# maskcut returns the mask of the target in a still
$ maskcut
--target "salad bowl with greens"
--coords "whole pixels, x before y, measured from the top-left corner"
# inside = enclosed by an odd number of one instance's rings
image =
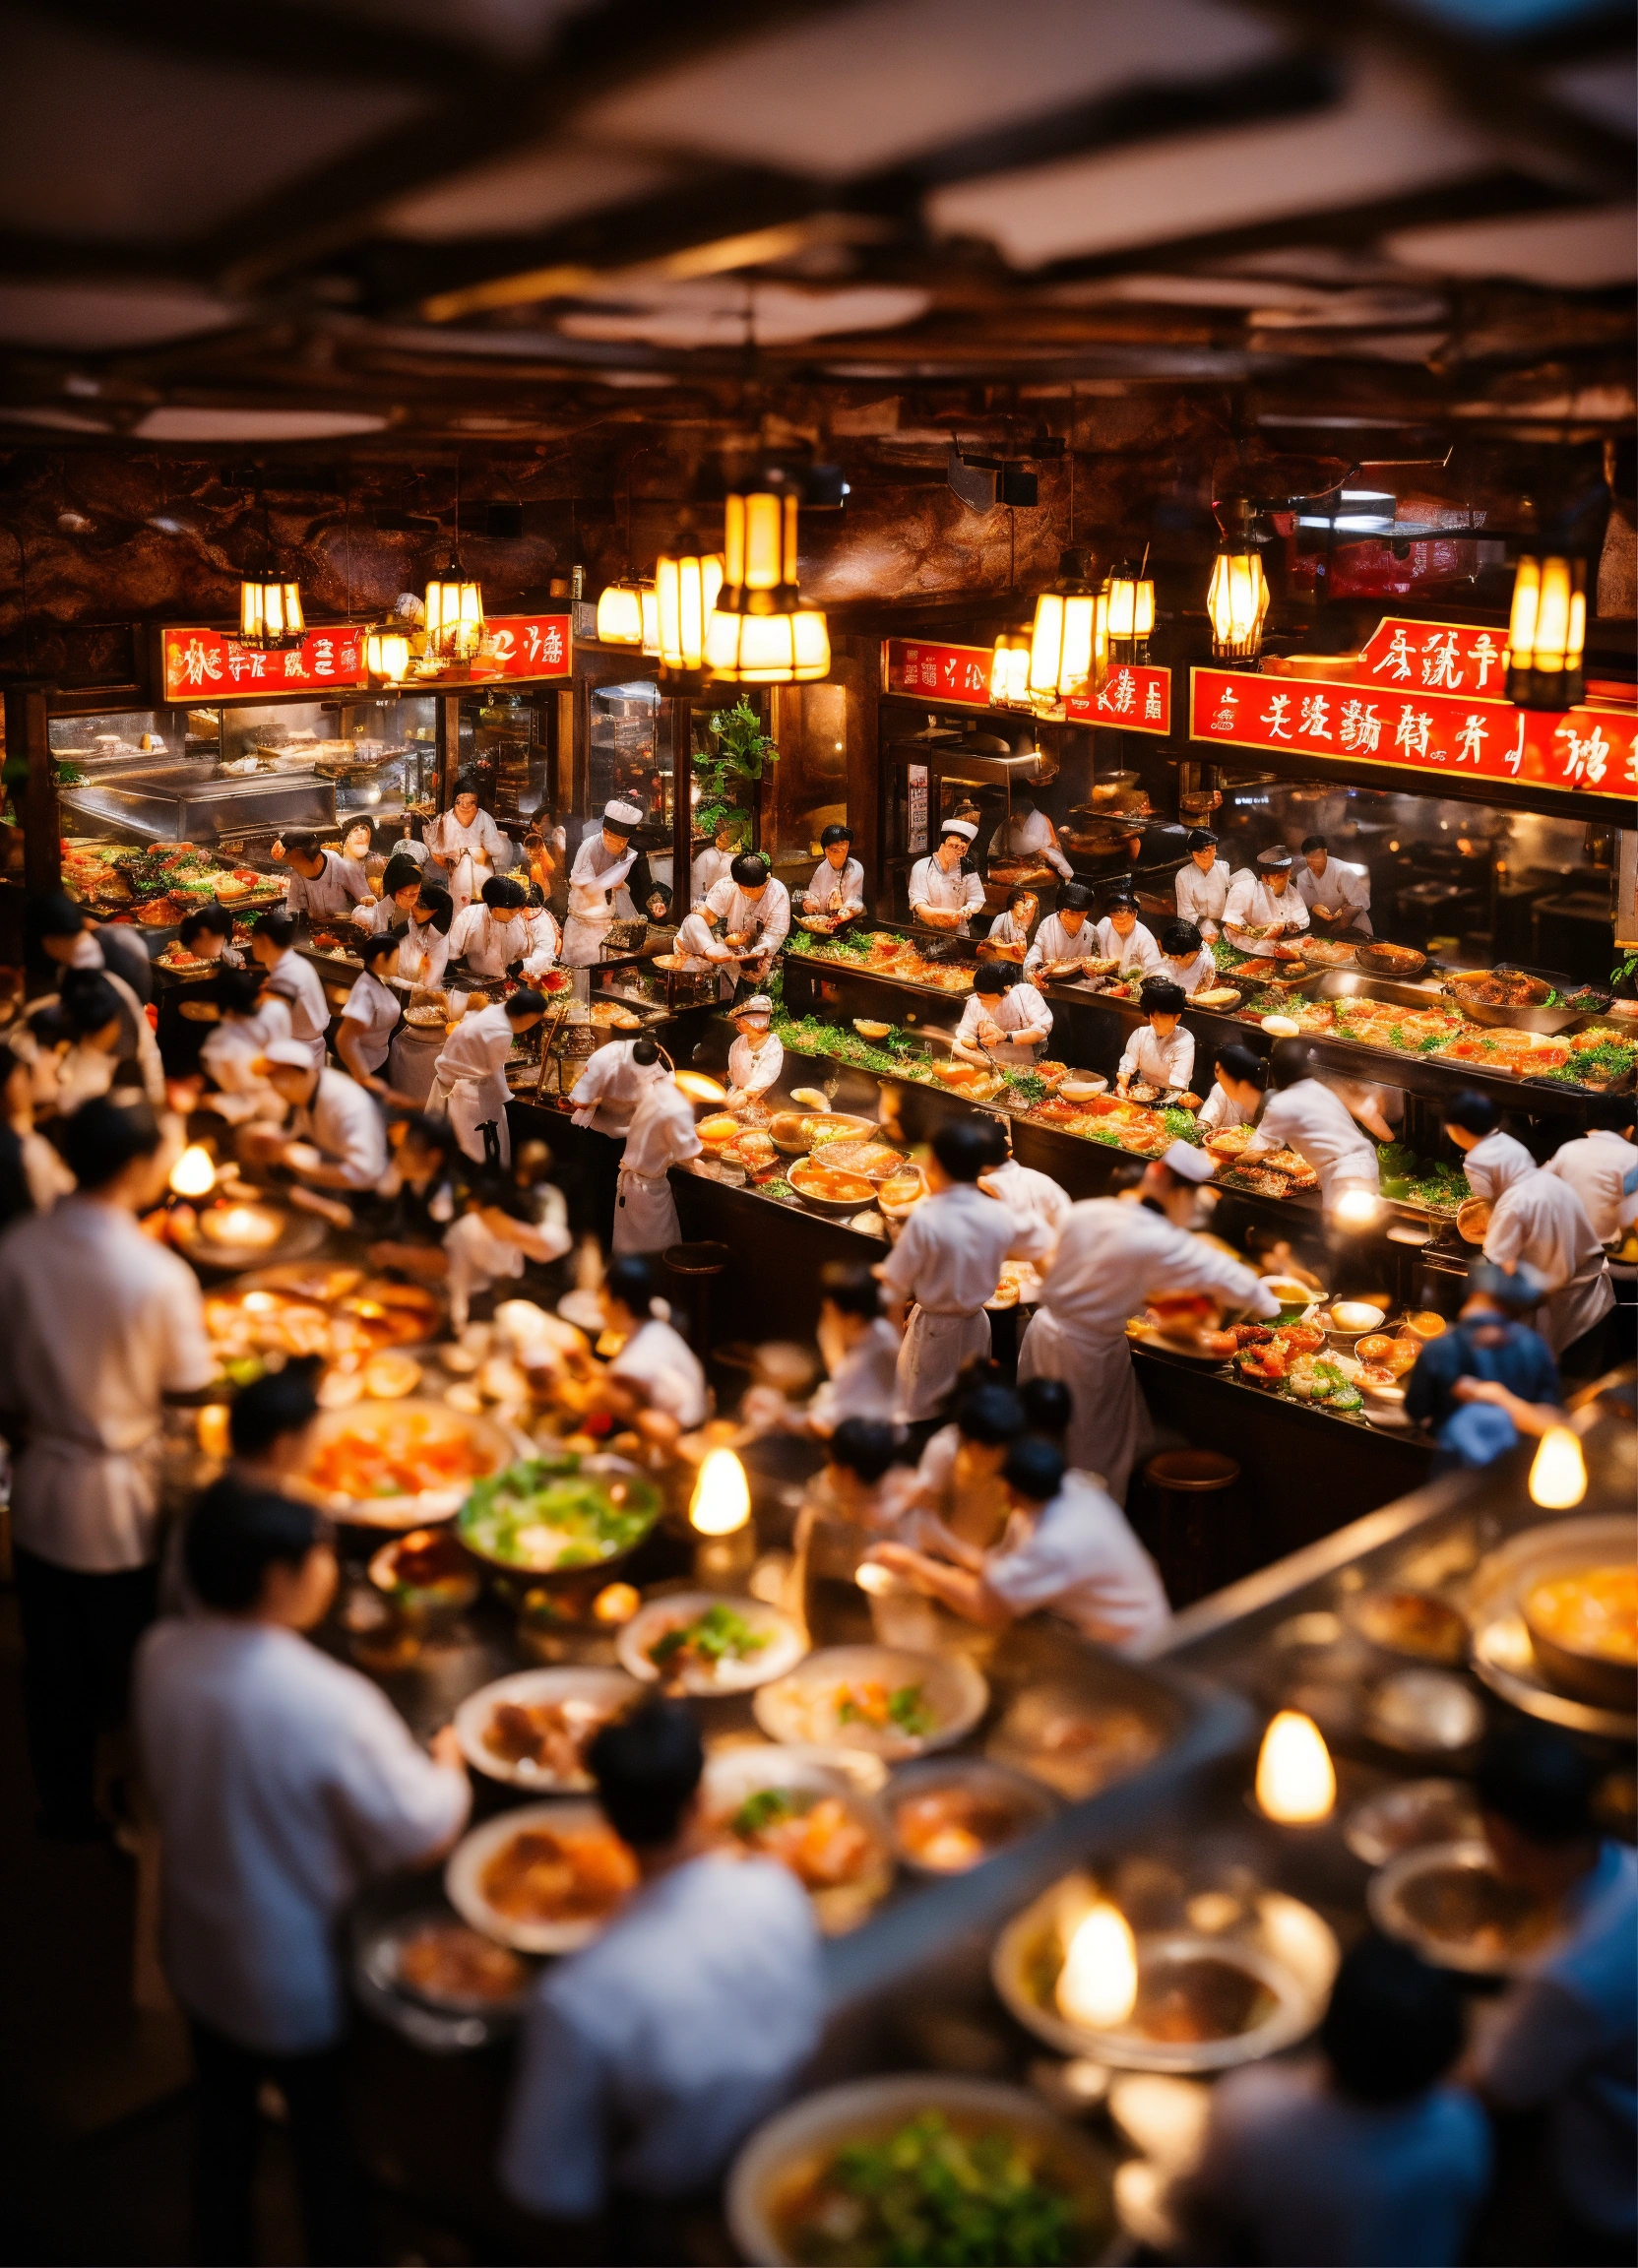
[[[799,1625],[777,1608],[754,1598],[700,1592],[677,1592],[654,1599],[621,1630],[616,1645],[617,1659],[631,1675],[686,1693],[704,1696],[745,1691],[785,1674],[803,1655],[807,1645]]]
[[[608,1459],[593,1465],[569,1451],[523,1460],[473,1486],[459,1512],[458,1533],[468,1551],[499,1569],[529,1576],[603,1567],[622,1557],[647,1536],[663,1508],[660,1490],[638,1472]]]

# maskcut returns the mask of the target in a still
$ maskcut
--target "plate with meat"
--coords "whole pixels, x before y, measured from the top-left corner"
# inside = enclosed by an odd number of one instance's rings
[[[801,1658],[807,1644],[799,1625],[777,1608],[751,1597],[726,1598],[702,1591],[662,1595],[646,1606],[620,1632],[615,1648],[622,1668],[644,1682],[661,1681],[685,1693],[708,1696],[748,1690],[785,1675]]]
[[[622,1670],[576,1666],[533,1670],[506,1676],[469,1695],[456,1712],[455,1731],[468,1764],[488,1777],[536,1792],[586,1793],[594,1784],[584,1759],[598,1732],[640,1699],[642,1687]]]
[[[1256,1165],[1236,1165],[1230,1170],[1229,1185],[1265,1197],[1283,1198],[1291,1193],[1293,1184],[1286,1175],[1270,1169],[1260,1163]]]
[[[1224,1161],[1239,1157],[1255,1137],[1255,1129],[1248,1124],[1215,1130],[1204,1137],[1203,1147],[1214,1157]]]
[[[474,1929],[470,1923],[441,1913],[410,1915],[378,1933],[362,1954],[362,1967],[370,1983],[383,1989],[398,1991],[445,2016],[512,2017],[520,2013],[536,1971],[516,1952]]]
[[[638,1882],[636,1861],[593,1801],[573,1799],[521,1806],[502,1813],[468,1834],[450,1857],[445,1870],[445,1891],[459,1915],[482,1934],[525,1954],[562,1953],[583,1945],[601,1932]]]
[[[708,1833],[730,1851],[776,1859],[790,1871],[810,1895],[821,1928],[834,1935],[857,1925],[890,1888],[895,1868],[892,1836],[881,1808],[844,1769],[815,1756],[796,1756],[784,1747],[729,1748],[709,1759],[702,1783],[702,1799]]]
[[[1304,938],[1301,949],[1303,958],[1309,965],[1326,968],[1339,968],[1354,963],[1354,942],[1342,938],[1326,938],[1310,935]]]

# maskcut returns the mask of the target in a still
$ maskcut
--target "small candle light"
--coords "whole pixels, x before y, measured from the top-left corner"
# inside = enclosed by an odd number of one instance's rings
[[[211,1458],[225,1458],[230,1454],[229,1410],[226,1404],[210,1404],[201,1407],[196,1414],[196,1435],[201,1452]]]
[[[1336,1801],[1336,1773],[1325,1740],[1316,1724],[1298,1711],[1282,1710],[1273,1718],[1265,1733],[1258,1759],[1255,1784],[1256,1802],[1267,1818],[1283,1824],[1313,1824],[1328,1817]]]
[[[1545,1509],[1566,1510],[1578,1505],[1586,1494],[1588,1476],[1579,1437],[1566,1426],[1554,1426],[1543,1435],[1529,1475],[1529,1495],[1535,1504]]]
[[[216,1184],[216,1167],[210,1153],[203,1144],[194,1143],[187,1146],[176,1161],[169,1174],[169,1188],[175,1195],[190,1199],[199,1198],[209,1194]]]
[[[1347,1187],[1339,1194],[1332,1214],[1339,1227],[1354,1228],[1367,1228],[1376,1220],[1380,1207],[1378,1196],[1365,1186]]]
[[[702,1535],[717,1537],[732,1534],[744,1527],[750,1516],[750,1494],[743,1466],[732,1450],[715,1449],[703,1461],[690,1505],[691,1525]]]
[[[1110,1903],[1101,1900],[1093,1905],[1072,1934],[1054,1991],[1058,2009],[1070,2022],[1095,2030],[1110,2030],[1125,2022],[1136,2005],[1139,1981],[1136,1942],[1126,1918]]]

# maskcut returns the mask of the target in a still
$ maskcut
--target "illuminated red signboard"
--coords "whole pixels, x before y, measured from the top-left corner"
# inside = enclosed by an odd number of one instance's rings
[[[570,677],[572,664],[571,625],[568,611],[544,614],[487,616],[482,653],[471,666],[470,682],[528,679],[532,681]]]
[[[886,692],[929,699],[945,705],[989,708],[990,649],[892,639],[883,642],[883,685]],[[1068,698],[1063,707],[1067,720],[1166,736],[1170,729],[1170,671],[1136,664],[1111,666],[1107,682],[1100,695]]]
[[[285,652],[263,652],[244,647],[227,635],[203,626],[169,626],[160,630],[162,700],[168,704],[279,698],[361,689],[367,681],[363,652],[363,632],[358,626],[333,625],[313,628],[298,647]]]
[[[1140,664],[1110,664],[1103,689],[1095,697],[1068,697],[1064,704],[1066,714],[1071,720],[1168,737],[1171,728],[1170,670]]]

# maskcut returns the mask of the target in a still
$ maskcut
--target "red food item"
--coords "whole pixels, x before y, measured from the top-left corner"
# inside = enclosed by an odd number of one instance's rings
[[[1270,1344],[1275,1336],[1269,1326],[1252,1323],[1240,1323],[1231,1327],[1237,1345],[1242,1348]]]
[[[1315,1354],[1325,1345],[1326,1335],[1323,1329],[1315,1325],[1298,1323],[1284,1327],[1275,1334],[1275,1344],[1285,1349],[1289,1354]]]

